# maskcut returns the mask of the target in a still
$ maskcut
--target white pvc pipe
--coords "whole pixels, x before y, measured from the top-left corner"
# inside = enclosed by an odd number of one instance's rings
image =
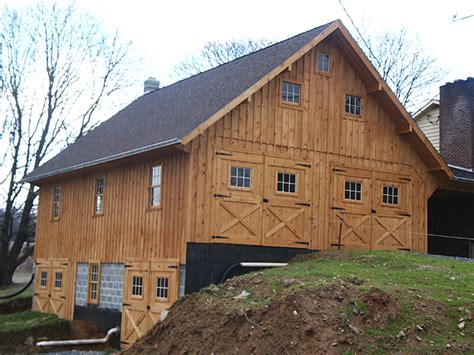
[[[106,337],[99,339],[79,339],[75,340],[53,341],[43,341],[36,343],[36,346],[42,347],[41,346],[47,347],[52,346],[58,346],[77,345],[98,344],[102,344],[107,343],[111,335],[118,332],[120,328],[116,327],[111,329],[107,332]]]
[[[288,265],[289,264],[285,263],[267,262],[242,262],[239,264],[243,267],[283,267]]]

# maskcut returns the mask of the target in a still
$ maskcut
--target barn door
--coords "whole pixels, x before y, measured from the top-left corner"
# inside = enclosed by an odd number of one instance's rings
[[[35,290],[32,310],[45,313],[50,313],[50,282],[52,276],[50,268],[51,264],[50,261],[44,260],[36,260]]]
[[[265,162],[264,192],[263,203],[264,207],[263,214],[263,244],[268,245],[298,247],[308,247],[310,238],[310,220],[311,206],[310,201],[311,165],[307,162],[283,159],[278,158],[266,157]]]
[[[332,217],[329,222],[330,236],[330,246],[354,249],[371,249],[371,224],[372,220],[371,201],[371,173],[370,171],[333,167],[333,177],[332,192],[333,196],[332,205]]]
[[[372,216],[372,249],[397,250],[411,250],[412,246],[411,237],[411,227],[412,223],[411,218],[411,203],[410,199],[411,177],[373,172],[373,208],[374,212]]]
[[[41,312],[54,314],[61,318],[68,318],[68,289],[67,285],[69,264],[68,260],[60,259],[54,259],[52,260],[38,260],[36,264],[36,282],[33,306],[33,310]]]
[[[216,151],[215,186],[212,197],[213,201],[211,229],[211,242],[228,243],[261,244],[262,194],[263,157],[250,154],[230,152]]]
[[[144,335],[152,326],[158,322],[162,311],[169,308],[178,297],[179,277],[179,263],[175,260],[162,260],[164,261],[141,262],[132,261],[127,263],[125,269],[124,299],[122,310],[121,343],[125,348],[129,347],[138,339]]]

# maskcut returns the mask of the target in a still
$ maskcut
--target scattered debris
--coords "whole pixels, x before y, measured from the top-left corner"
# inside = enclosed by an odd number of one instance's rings
[[[237,300],[241,300],[246,299],[250,296],[250,292],[248,292],[245,290],[243,290],[240,294],[234,297],[233,298]]]
[[[458,328],[461,330],[463,330],[465,327],[465,323],[463,320],[462,322],[458,324]]]
[[[424,328],[422,326],[418,325],[416,325],[416,329],[419,331],[424,331]]]
[[[284,287],[288,287],[292,285],[296,282],[296,279],[286,279],[282,280],[282,283]]]
[[[397,338],[401,339],[399,338],[403,338],[406,337],[406,333],[402,330],[398,333]]]
[[[355,334],[359,335],[361,333],[359,329],[355,326],[350,324],[349,327]]]

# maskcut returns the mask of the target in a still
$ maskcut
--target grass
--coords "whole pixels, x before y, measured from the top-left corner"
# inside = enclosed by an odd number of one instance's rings
[[[55,315],[37,312],[28,311],[28,312],[15,313],[13,314],[0,315],[0,334],[5,333],[13,333],[22,332],[34,329],[40,327],[58,327],[63,323],[67,323],[67,321],[60,319]]]
[[[458,308],[462,307],[469,310],[474,314],[474,263],[448,258],[441,258],[407,252],[363,251],[348,251],[340,253],[321,253],[316,258],[304,257],[299,261],[291,263],[286,268],[275,268],[243,276],[245,288],[251,295],[246,299],[239,302],[229,302],[231,309],[239,308],[244,309],[252,308],[257,309],[271,302],[270,295],[294,292],[298,287],[315,288],[333,283],[339,279],[349,281],[364,292],[375,287],[395,296],[400,302],[400,314],[384,329],[367,327],[366,332],[377,340],[373,353],[383,352],[388,341],[397,340],[397,350],[411,353],[416,350],[409,344],[398,343],[397,334],[402,330],[410,332],[413,339],[416,335],[416,325],[427,325],[427,329],[423,331],[423,341],[429,342],[429,351],[442,352],[446,350],[446,344],[454,342],[471,344],[474,348],[474,321],[468,322],[462,333],[457,327],[462,314]],[[204,297],[208,299],[231,298],[242,292],[241,286],[233,289],[212,285]],[[435,307],[439,304],[443,307],[442,318],[434,319],[430,312],[420,311],[420,306]],[[284,280],[294,279],[298,281],[288,287],[283,286]],[[256,285],[253,281],[257,276],[263,280]]]
[[[7,299],[0,299],[0,303],[4,303],[9,302],[16,299],[30,298],[33,296],[34,288],[34,282],[29,288],[22,293],[14,297]],[[0,290],[0,296],[11,294],[19,290],[25,286],[25,284],[13,284],[7,287],[2,287]]]

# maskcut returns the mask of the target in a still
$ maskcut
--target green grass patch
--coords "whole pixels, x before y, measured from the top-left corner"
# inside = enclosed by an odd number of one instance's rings
[[[29,311],[25,312],[10,314],[0,315],[0,334],[5,333],[13,333],[26,331],[40,327],[58,327],[69,322],[65,321],[67,320],[60,319],[56,316],[51,314],[36,312]]]

